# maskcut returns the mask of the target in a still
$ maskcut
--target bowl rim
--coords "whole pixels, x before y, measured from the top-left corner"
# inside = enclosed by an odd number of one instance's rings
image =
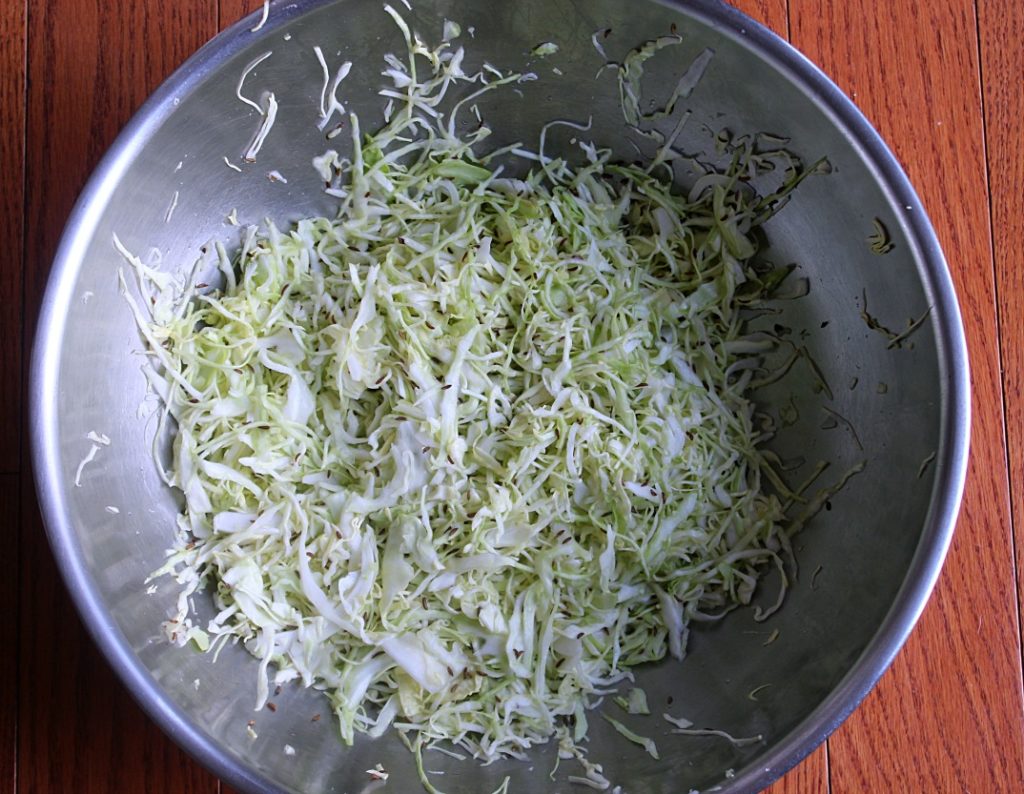
[[[905,210],[900,218],[928,293],[933,299],[943,407],[932,497],[919,542],[903,582],[884,621],[853,666],[827,697],[774,747],[721,784],[722,792],[760,791],[804,759],[847,718],[879,680],[905,642],[921,614],[934,587],[952,539],[966,477],[970,430],[970,385],[966,338],[951,275],[933,228],[905,172],[879,134],[859,109],[820,69],[785,40],[735,8],[713,0],[651,0],[672,9],[683,11],[744,46],[775,68],[822,109],[850,141],[886,195],[891,206]],[[70,295],[79,264],[75,254],[91,236],[104,205],[125,169],[153,132],[173,110],[175,96],[183,94],[260,37],[269,37],[294,19],[332,0],[274,0],[268,20],[258,32],[251,31],[261,12],[257,10],[214,37],[189,58],[140,107],[96,167],[69,216],[49,276],[38,319],[28,381],[30,447],[37,497],[50,545],[66,586],[90,635],[135,700],[171,739],[217,776],[243,791],[277,792],[283,790],[250,766],[226,753],[172,701],[146,669],[107,610],[96,581],[87,567],[69,514],[63,484],[56,405],[60,354]]]

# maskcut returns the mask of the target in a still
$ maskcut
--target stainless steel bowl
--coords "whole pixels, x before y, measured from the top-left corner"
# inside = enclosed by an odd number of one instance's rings
[[[661,762],[621,740],[603,720],[592,720],[591,756],[632,794],[709,788],[741,793],[765,786],[803,758],[849,714],[894,658],[926,602],[951,537],[964,477],[969,425],[967,360],[958,308],[942,253],[917,197],[893,156],[854,105],[815,67],[778,38],[734,10],[712,2],[628,3],[611,0],[525,0],[515,3],[421,0],[409,15],[416,28],[438,38],[445,17],[476,29],[467,49],[504,67],[522,67],[536,44],[552,39],[562,47],[556,55],[529,63],[542,78],[483,110],[502,138],[532,139],[552,116],[595,120],[590,136],[629,157],[613,79],[593,79],[600,62],[589,40],[595,29],[613,29],[605,43],[612,57],[675,24],[687,40],[673,55],[650,62],[648,85],[663,90],[700,48],[712,47],[716,57],[688,103],[694,114],[685,144],[692,150],[711,147],[706,127],[784,134],[807,160],[827,154],[836,172],[805,182],[790,205],[768,227],[774,261],[798,263],[811,284],[810,297],[789,304],[780,322],[808,333],[806,340],[835,395],[827,404],[855,427],[831,426],[806,372],[766,395],[767,403],[796,397],[802,417],[774,442],[781,455],[833,461],[826,482],[862,458],[868,465],[798,537],[801,576],[778,615],[759,625],[747,609],[695,634],[685,663],[666,662],[639,672],[656,714],[669,710],[740,735],[763,733],[765,742],[740,749],[710,738],[660,737]],[[148,453],[152,427],[136,413],[145,393],[137,334],[118,288],[113,232],[132,250],[160,249],[166,266],[190,264],[203,242],[235,239],[223,219],[233,207],[244,222],[270,217],[280,223],[332,207],[309,163],[326,145],[315,125],[321,78],[312,45],[357,63],[343,91],[363,120],[379,117],[379,56],[402,48],[397,31],[376,0],[275,3],[266,26],[253,34],[253,17],[213,39],[169,79],[135,116],[94,174],[69,220],[49,282],[31,368],[32,441],[39,498],[55,555],[84,620],[110,662],[146,710],[173,738],[226,781],[252,791],[355,791],[370,787],[363,771],[382,761],[391,774],[389,790],[417,791],[413,759],[393,735],[343,748],[319,693],[289,688],[277,698],[277,713],[253,713],[256,661],[239,648],[226,648],[219,659],[167,646],[159,631],[177,592],[167,579],[149,596],[142,580],[163,561],[179,503],[159,480]],[[511,774],[513,791],[569,788],[548,782],[554,750],[540,748],[533,762],[479,766],[438,756],[429,763],[451,792],[490,791]],[[257,89],[273,89],[282,102],[278,121],[256,163],[236,174],[221,158],[237,159],[255,130],[256,114],[233,96],[244,65],[269,49],[274,53],[248,80]],[[872,314],[895,327],[931,308],[910,349],[892,349],[860,317],[862,293]],[[884,257],[871,253],[867,239],[876,216],[889,228],[896,248]],[[74,482],[93,430],[112,439]],[[287,185],[266,179],[270,168],[285,174]],[[755,703],[746,694],[767,682]],[[245,730],[253,718],[258,739]]]

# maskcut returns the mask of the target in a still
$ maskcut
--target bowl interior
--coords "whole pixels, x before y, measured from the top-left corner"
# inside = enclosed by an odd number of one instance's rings
[[[912,193],[884,170],[862,120],[807,67],[738,15],[683,5],[557,0],[493,3],[449,0],[419,4],[405,15],[429,42],[439,40],[445,18],[460,22],[468,62],[535,71],[539,79],[479,103],[497,142],[532,141],[553,117],[594,123],[590,132],[553,132],[548,151],[570,150],[572,137],[586,137],[630,160],[636,156],[621,117],[616,79],[590,41],[594,31],[612,28],[602,42],[612,60],[675,25],[685,42],[653,58],[644,81],[652,96],[665,96],[694,57],[709,47],[715,56],[686,105],[692,113],[681,148],[709,153],[716,131],[775,133],[808,163],[827,155],[834,173],[806,180],[785,210],[768,224],[768,259],[795,264],[811,284],[808,298],[779,305],[781,315],[763,321],[785,324],[818,364],[832,394],[823,395],[810,368],[800,362],[790,377],[758,396],[772,415],[791,401],[800,418],[783,426],[773,446],[783,458],[807,460],[791,477],[798,482],[820,459],[831,464],[817,485],[830,485],[861,460],[867,464],[796,539],[800,570],[781,612],[760,624],[748,608],[694,632],[685,663],[667,661],[637,672],[655,715],[626,721],[659,743],[661,762],[622,740],[603,719],[591,720],[590,757],[633,794],[701,789],[746,790],[775,776],[806,753],[851,709],[897,648],[931,583],[899,597],[909,577],[934,576],[952,521],[942,513],[958,438],[949,428],[956,348],[946,275]],[[414,760],[394,734],[342,748],[325,700],[317,692],[285,687],[274,712],[253,713],[257,662],[239,647],[226,647],[218,658],[168,646],[159,628],[173,608],[178,586],[164,577],[149,596],[144,581],[171,542],[179,500],[160,481],[150,455],[154,418],[139,409],[146,399],[140,340],[118,285],[114,234],[141,256],[155,248],[169,271],[191,266],[201,246],[214,239],[236,247],[239,230],[225,221],[232,208],[243,224],[270,218],[280,225],[334,208],[310,162],[328,147],[346,149],[346,134],[328,143],[316,126],[322,76],[312,47],[319,44],[332,65],[350,59],[355,66],[339,94],[368,127],[381,118],[381,54],[404,51],[400,34],[377,0],[276,5],[262,31],[237,26],[208,45],[158,92],[122,137],[91,182],[66,234],[44,313],[35,383],[42,501],[58,555],[94,630],[144,703],[176,737],[220,772],[248,786],[308,791],[352,791],[372,788],[364,770],[383,762],[393,791],[416,791]],[[529,763],[500,763],[484,768],[431,752],[426,768],[444,773],[434,783],[448,792],[490,791],[511,775],[511,791],[547,784],[555,750],[544,746]],[[247,63],[268,50],[273,53],[246,78],[251,94],[273,89],[281,104],[278,119],[255,163],[231,171],[222,158],[238,163],[258,124],[257,113],[234,97],[238,78]],[[741,736],[763,734],[764,742],[740,748],[716,738],[667,736],[662,711]],[[933,308],[908,345],[894,348],[861,317],[865,296],[871,314],[896,330]],[[868,238],[876,217],[889,229],[895,248],[883,257],[872,252]],[[75,483],[91,430],[111,437]],[[558,43],[559,52],[541,59],[530,51],[544,40]],[[759,600],[772,602],[777,581],[767,577]],[[880,634],[896,603],[903,621]],[[202,615],[211,609],[204,595],[195,596]],[[268,180],[270,170],[280,171],[288,183]]]

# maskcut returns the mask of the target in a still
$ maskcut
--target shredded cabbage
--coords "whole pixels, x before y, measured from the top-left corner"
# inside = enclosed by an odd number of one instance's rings
[[[170,630],[175,640],[215,648],[235,637],[260,659],[256,708],[267,703],[269,684],[298,680],[327,693],[345,741],[395,726],[416,736],[416,749],[444,739],[483,759],[518,756],[557,734],[564,756],[583,760],[589,784],[608,784],[576,747],[587,731],[585,711],[644,663],[684,655],[689,625],[750,602],[761,571],[788,548],[782,504],[763,489],[764,459],[747,392],[765,347],[746,335],[741,308],[770,292],[784,276],[754,268],[755,232],[804,176],[792,163],[779,192],[761,198],[743,179],[768,161],[751,140],[730,145],[724,170],[709,170],[685,195],[673,190],[667,149],[660,170],[620,164],[609,153],[583,143],[580,165],[515,146],[481,154],[486,124],[462,133],[466,110],[479,95],[531,78],[492,68],[468,75],[450,22],[443,43],[431,49],[388,7],[407,42],[409,58],[385,57],[390,119],[366,138],[350,113],[351,155],[328,152],[315,163],[340,201],[337,217],[302,219],[289,230],[249,227],[234,261],[219,251],[224,288],[168,296],[174,285],[120,247],[155,311],[149,319],[128,295],[160,377],[153,375],[174,437],[172,467],[164,474],[185,496],[180,543],[161,570],[184,585]],[[220,612],[203,630],[193,625],[188,595],[206,584]],[[641,50],[622,68],[626,97],[638,96],[637,64],[672,39]],[[333,94],[350,67],[345,63],[329,87],[325,64],[321,127],[341,105]],[[522,179],[504,175],[503,157],[530,156],[538,167]],[[608,717],[618,731],[656,756],[654,745]],[[628,711],[647,712],[642,691],[633,689]],[[692,89],[692,68],[668,104]]]

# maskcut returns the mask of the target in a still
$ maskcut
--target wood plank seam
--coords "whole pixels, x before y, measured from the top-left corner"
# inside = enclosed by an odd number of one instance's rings
[[[16,397],[15,416],[21,421],[27,405],[23,397],[23,363],[25,359],[25,282],[23,277],[27,235],[28,192],[27,187],[28,118],[27,107],[28,81],[28,25],[29,5],[28,0],[22,0],[20,14],[22,25],[17,34],[21,45],[21,97],[21,126],[15,133],[19,138],[20,158],[20,217],[14,223],[20,223],[20,228],[15,231],[20,253],[16,259],[18,271],[20,300],[15,332],[18,336],[17,345],[18,352],[15,370],[18,380],[15,390]],[[13,469],[5,465],[1,474],[18,474],[24,470],[24,451],[20,432],[14,432]],[[17,579],[18,586],[14,608],[17,610],[20,597],[21,568],[19,564]],[[17,754],[15,754],[15,786],[17,778]],[[14,648],[18,648],[17,623]],[[15,740],[17,743],[17,720],[15,720]],[[18,673],[16,653],[15,676]],[[15,708],[17,709],[17,693],[15,693]],[[20,543],[16,555],[20,554]]]
[[[823,744],[824,749],[825,769],[825,774],[826,794],[832,794],[832,771],[831,762],[830,743],[831,739],[828,736]]]
[[[20,280],[20,303],[17,333],[19,355],[17,365],[19,376],[23,378],[25,356],[27,319],[25,309],[26,286],[24,277],[27,245],[28,223],[28,102],[29,80],[28,36],[30,11],[29,0],[21,0],[21,28],[19,32],[21,47],[21,73],[22,79],[20,95],[21,113],[21,127],[14,133],[20,137],[20,163],[21,217],[17,237],[19,253],[15,260]],[[25,475],[27,453],[22,442],[22,432],[16,432],[16,483],[17,505],[13,512],[19,522],[12,536],[15,544],[14,555],[17,567],[15,575],[15,592],[11,609],[14,644],[12,682],[19,682],[21,674],[21,608],[24,573],[24,544],[21,540],[22,515],[24,507],[22,480]],[[7,683],[11,692],[11,705],[13,709],[11,793],[19,791],[21,687]],[[23,393],[26,382],[22,379],[17,388],[18,399],[17,416],[22,423],[28,406]]]
[[[1003,311],[1004,297],[998,261],[999,249],[999,237],[996,231],[996,209],[992,186],[993,180],[992,146],[989,135],[989,113],[991,109],[986,95],[984,27],[979,2],[975,0],[975,20],[977,35],[979,78],[981,94],[983,141],[986,166],[985,176],[988,195],[988,209],[989,231],[992,242],[992,262],[996,311],[995,319],[999,344],[997,348],[999,371],[1005,374],[1007,365],[1013,367],[1014,361],[1008,361],[1003,348],[1008,343],[1003,333],[1004,323]],[[1003,431],[1005,440],[1005,463],[1011,507],[1008,515],[1012,540],[1011,551],[1014,571],[1019,573],[1014,578],[1016,599],[1015,604],[1018,628],[1022,626],[1022,581],[1019,574],[1021,560],[1018,551],[1020,544],[1017,507],[1020,497],[1019,490],[1024,484],[1016,481],[1013,475],[1012,444],[1014,436],[1011,426],[1008,397],[1010,384],[1004,374],[1002,396]],[[1024,670],[1024,631],[1018,630],[1021,665]]]
[[[23,253],[21,352],[28,351],[58,237],[77,194],[110,141],[155,86],[214,32],[217,0],[194,0],[170,4],[139,0],[114,6],[94,0],[29,0],[31,24],[27,24],[26,148]],[[172,794],[213,794],[217,780],[184,754],[138,709],[82,628],[59,577],[42,529],[28,471],[28,436],[21,441],[21,502],[17,532],[20,543],[18,705],[19,794],[40,791],[141,791]]]
[[[991,171],[993,164],[990,156],[988,106],[985,89],[985,62],[982,38],[982,25],[978,0],[974,3],[980,103],[981,107],[982,139],[983,155],[986,166],[984,173],[986,191],[988,198],[988,217],[993,285],[996,309],[995,315],[996,337],[1000,342],[995,348],[999,371],[1004,373],[1005,361],[1003,342],[1003,326],[1001,286],[997,261],[998,237],[996,231]],[[1013,507],[1016,501],[1018,485],[1009,474],[1012,470],[1011,434],[1009,425],[1008,404],[1008,393],[1005,384],[1001,392],[1005,463],[1005,470],[1011,507],[1009,511],[1009,525],[1011,537],[1011,555],[1013,571],[1019,571],[1017,511]],[[1016,623],[1019,627],[1021,623],[1020,607],[1022,594],[1019,577],[1014,577]],[[1024,670],[1024,633],[1018,630],[1018,653]]]
[[[988,113],[990,109],[986,98],[985,63],[979,0],[973,0],[978,73],[978,94],[981,108],[982,150],[985,167],[983,174],[987,199],[991,270],[995,310],[994,319],[997,343],[995,347],[998,372],[1005,373],[1005,363],[1001,287],[997,260],[999,245],[994,216],[995,210],[992,183],[992,164]],[[1008,513],[1011,542],[1010,549],[1013,572],[1019,572],[1017,512],[1014,508],[1017,485],[1010,473],[1012,469],[1012,454],[1008,410],[1008,392],[1005,381],[1001,376],[1000,381],[1002,428],[1004,443],[1004,472],[1010,504]],[[1021,581],[1019,575],[1013,577],[1015,598],[1012,605],[1017,627],[1019,669],[1024,670],[1024,634],[1021,630]]]
[[[941,579],[916,631],[876,689],[833,738],[830,769],[836,791],[883,790],[916,784],[926,791],[1003,790],[1008,780],[1019,779],[1021,745],[1010,739],[1020,731],[1020,700],[1010,680],[1019,679],[1019,628],[1011,618],[1009,576],[1008,496],[1002,438],[1001,383],[997,382],[991,272],[976,263],[992,259],[980,203],[990,200],[978,173],[987,167],[981,149],[980,105],[974,92],[980,80],[971,28],[978,7],[973,0],[920,4],[910,0],[889,0],[869,15],[854,4],[806,0],[794,4],[793,37],[849,91],[859,93],[864,109],[906,163],[947,250],[958,255],[950,262],[968,326],[968,341],[975,358],[975,447],[960,525]],[[981,594],[995,596],[982,610],[971,609],[960,599],[976,585]],[[933,763],[919,763],[918,748],[928,742]],[[925,681],[933,687],[927,708],[922,708]],[[989,621],[984,632],[973,624],[984,617]],[[957,637],[958,643],[943,639],[942,631]]]

